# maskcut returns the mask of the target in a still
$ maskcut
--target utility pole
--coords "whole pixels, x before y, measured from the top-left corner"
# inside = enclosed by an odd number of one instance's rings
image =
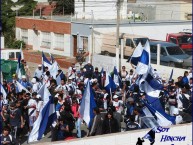
[[[119,56],[120,52],[119,43],[119,34],[120,20],[120,14],[121,0],[117,0],[117,18],[116,33],[116,65],[118,72],[120,69],[120,63]]]

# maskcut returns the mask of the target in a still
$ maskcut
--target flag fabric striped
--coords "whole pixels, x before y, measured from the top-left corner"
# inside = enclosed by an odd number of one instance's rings
[[[48,66],[46,67],[50,68],[52,65],[49,60],[48,60],[42,50],[42,66],[44,71],[44,67]]]
[[[0,84],[0,91],[3,95],[3,99],[6,100],[7,94],[1,83]]]
[[[43,93],[44,98],[47,98],[44,101],[44,103],[42,109],[40,111],[39,115],[37,119],[34,123],[32,130],[28,138],[28,143],[34,142],[39,140],[43,138],[42,137],[45,131],[47,126],[49,126],[57,119],[53,97],[51,97],[51,95],[48,89],[45,86],[44,91],[44,95]]]
[[[22,90],[25,90],[27,94],[28,93],[32,94],[27,90],[28,89],[23,86],[17,81],[16,82],[16,87],[19,92],[22,92]]]
[[[21,79],[22,76],[21,71],[21,52],[18,57],[18,60],[16,72],[18,78]]]
[[[122,87],[122,81],[120,77],[116,68],[117,67],[114,67],[113,74],[114,74],[113,77],[114,82],[117,86]]]
[[[111,94],[113,92],[116,90],[116,85],[112,78],[108,72],[107,70],[106,73],[106,78],[104,87],[107,92]]]
[[[84,92],[81,103],[80,108],[80,116],[86,123],[89,128],[91,124],[91,122],[94,117],[93,109],[96,107],[96,103],[95,103],[93,91],[91,86],[90,85],[90,81],[87,81],[87,84],[85,89]]]
[[[155,118],[156,119],[158,124],[160,125],[158,126],[168,126],[176,124],[176,118],[175,116],[171,116],[165,113],[164,111],[158,110],[154,108],[146,102],[144,100],[143,102],[144,104],[149,110]]]
[[[63,72],[63,70],[56,78],[57,85],[60,85],[61,84],[61,80],[65,78],[65,76]]]

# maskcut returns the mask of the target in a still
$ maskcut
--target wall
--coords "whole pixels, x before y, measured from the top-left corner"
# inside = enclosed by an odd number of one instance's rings
[[[98,136],[72,140],[70,141],[51,142],[50,142],[35,144],[38,145],[136,145],[136,144],[138,137],[142,137],[147,134],[150,129],[144,129],[142,130],[138,130],[130,132],[118,133],[107,135]],[[191,145],[192,143],[192,125],[191,123],[189,124],[185,124],[181,125],[171,126],[168,132],[169,133],[156,133],[155,136],[155,145],[173,145],[171,144],[180,145]],[[185,141],[178,142],[176,141],[171,142],[171,141],[164,142],[160,142],[161,138],[162,135],[177,136],[186,136]],[[144,140],[146,141],[142,144],[145,145],[150,145],[149,140]]]
[[[191,21],[187,21],[189,22],[168,22],[142,23],[138,23],[122,24],[120,27],[120,33],[136,34],[137,35],[146,36],[151,39],[157,40],[161,40],[165,41],[167,33],[177,33],[183,31],[183,29],[192,29],[192,25]],[[100,35],[105,33],[116,32],[116,25],[112,25],[100,25],[94,26],[94,31],[100,33],[98,34],[95,33],[94,41],[95,45],[95,52],[99,53],[101,48],[101,42],[102,40]]]
[[[113,71],[114,66],[116,66],[116,59],[115,57],[111,57],[100,55],[94,55],[93,58],[93,66],[98,67],[100,71],[103,66],[104,70],[108,70],[107,69],[110,71]],[[157,70],[161,77],[164,77],[169,78],[170,75],[173,68],[174,73],[173,74],[173,79],[175,79],[179,76],[183,76],[185,69],[176,68],[165,66],[158,66],[154,64],[152,64],[152,67]],[[124,60],[121,60],[121,66],[126,66],[126,70],[129,71],[132,67],[130,63],[128,63],[126,59],[122,59]]]
[[[61,22],[44,20],[34,19],[17,17],[16,20],[16,39],[21,40],[21,29],[27,29],[28,31],[28,39],[27,48],[32,48],[33,50],[42,51],[54,54],[66,56],[72,56],[72,52],[70,40],[71,40],[71,24],[67,22]],[[41,47],[42,37],[42,32],[50,32],[51,36],[51,47],[49,48],[45,48]],[[64,36],[64,45],[63,50],[58,50],[54,49],[55,40],[55,35],[56,33]]]
[[[4,45],[4,38],[5,37],[1,36],[1,43],[0,41],[1,45],[1,48],[5,48]]]
[[[85,4],[85,13],[83,13],[83,2],[79,0],[75,0],[75,11],[76,15],[75,17],[79,18],[92,19],[93,16],[95,20],[96,19],[116,19],[117,16],[116,11],[116,0],[104,0],[86,1]],[[127,1],[125,0],[123,0],[122,9],[121,7],[120,14],[122,18],[126,18],[127,14]],[[93,10],[93,15],[92,13]]]

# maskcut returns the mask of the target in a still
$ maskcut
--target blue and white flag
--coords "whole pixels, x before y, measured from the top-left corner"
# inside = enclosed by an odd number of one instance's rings
[[[58,72],[58,64],[55,60],[54,62],[48,69],[53,78],[56,79],[56,76]]]
[[[177,122],[176,121],[175,122],[176,118],[175,116],[171,116],[167,114],[163,111],[157,110],[147,103],[148,102],[143,101],[144,104],[149,110],[155,118],[156,119],[158,124],[160,125],[158,126],[168,126],[173,125]]]
[[[1,83],[0,84],[0,91],[3,95],[3,99],[6,100],[7,94]]]
[[[140,60],[143,50],[143,46],[142,46],[140,41],[137,47],[136,47],[131,57],[128,61],[128,62],[132,62],[130,63],[136,66],[137,66],[137,65]]]
[[[169,81],[171,81],[173,76],[173,69],[172,69],[169,79]]]
[[[43,89],[45,90],[44,93],[45,93],[44,96],[48,96],[46,97],[51,99],[49,99],[44,101],[44,103],[42,109],[40,111],[39,115],[37,119],[34,123],[32,130],[28,138],[28,143],[34,142],[39,140],[43,138],[42,137],[45,131],[47,126],[49,126],[57,119],[53,97],[51,97],[51,95],[47,88]]]
[[[149,139],[150,142],[154,142],[155,140],[155,130],[157,129],[152,129],[142,138],[147,139]]]
[[[86,123],[88,127],[91,125],[91,122],[94,117],[93,109],[96,107],[96,103],[95,103],[93,91],[91,86],[90,85],[90,81],[87,81],[87,84],[85,89],[84,92],[81,103],[80,108],[80,116]]]
[[[24,55],[22,49],[23,45],[22,47],[23,44],[21,42],[20,51],[21,55],[21,59],[24,59]]]
[[[37,93],[37,94],[41,95],[42,99],[44,102],[48,102],[50,97],[50,93],[46,85],[47,84],[43,84]]]
[[[65,78],[65,76],[63,72],[63,70],[56,78],[57,85],[60,85],[61,84],[61,80]]]
[[[104,87],[107,92],[110,93],[115,91],[116,89],[116,85],[112,78],[108,72],[107,70],[106,73],[106,78]]]
[[[151,58],[149,57],[151,57],[150,50],[150,46],[148,41],[147,41],[144,47],[138,63],[136,69],[136,73],[140,75],[141,74],[145,74],[147,73],[150,66],[150,62]]]
[[[139,81],[139,87],[141,91],[143,91],[148,95],[154,97],[158,97],[160,93],[161,90],[163,90],[163,85],[157,80],[152,76],[151,72],[147,72],[149,73],[143,75],[143,76]]]
[[[55,60],[51,53],[49,53],[50,57],[50,61],[52,65],[53,64]]]
[[[25,93],[29,93],[32,94],[26,89],[28,88],[26,88],[17,81],[16,82],[16,87],[19,92],[23,92],[21,91],[24,90],[27,92]]]
[[[43,68],[47,66],[48,68],[49,69],[52,65],[49,60],[48,60],[42,50],[42,62]]]
[[[117,67],[114,67],[113,74],[114,74],[113,77],[114,82],[117,86],[121,87],[122,81],[120,77],[116,68]]]
[[[21,79],[22,76],[21,71],[21,52],[18,57],[18,60],[16,72],[18,78]]]

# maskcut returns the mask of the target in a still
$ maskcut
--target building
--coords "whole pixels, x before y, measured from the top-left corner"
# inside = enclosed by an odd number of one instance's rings
[[[85,0],[75,0],[75,13],[77,18],[84,19],[116,19],[117,15],[117,0],[93,0],[89,1]],[[127,17],[127,0],[121,0],[120,7],[121,7],[120,12],[120,16],[122,19],[126,19]]]
[[[143,0],[138,0],[134,3],[128,3],[128,7],[127,8],[129,17],[133,17],[132,16],[131,14],[135,13],[135,14],[139,15],[139,17],[145,21],[160,20],[191,20],[192,18],[192,1],[188,0],[158,0],[151,0],[147,1]]]
[[[75,57],[77,53],[82,50],[91,52],[96,53],[100,53],[100,49],[103,37],[101,36],[106,33],[116,32],[116,20],[96,20],[91,22],[90,20],[83,20],[85,21],[80,20],[72,21],[72,18],[60,17],[55,17],[51,20],[45,20],[37,18],[27,17],[16,17],[16,39],[22,40],[27,44],[27,48],[33,49],[34,50],[48,52],[59,55]],[[183,31],[183,29],[192,29],[192,21],[174,21],[170,22],[166,21],[166,22],[161,21],[151,22],[133,22],[127,20],[121,21],[120,28],[120,32],[125,33],[146,36],[151,39],[166,40],[166,33],[173,33]]]

